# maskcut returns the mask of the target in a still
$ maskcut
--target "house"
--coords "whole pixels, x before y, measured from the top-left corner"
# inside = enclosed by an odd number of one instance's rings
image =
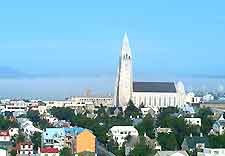
[[[21,154],[19,155],[26,154],[33,154],[33,145],[31,141],[26,141],[24,142],[19,143],[16,145],[17,153],[17,154]]]
[[[194,118],[190,117],[192,118],[185,118],[185,120],[187,123],[187,124],[201,127],[201,118],[196,118],[192,117]]]
[[[189,156],[186,151],[159,151],[154,155],[157,156]]]
[[[217,149],[209,148],[205,148],[204,147],[203,152],[198,152],[197,156],[224,156],[225,154],[225,148],[215,148]]]
[[[17,118],[18,123],[20,124],[20,128],[23,129],[24,133],[29,136],[34,134],[36,132],[42,133],[43,131],[33,126],[33,124],[29,119],[25,118]]]
[[[216,121],[213,125],[213,131],[218,134],[221,135],[225,132],[225,120],[220,120]]]
[[[0,147],[0,156],[8,156],[7,148]]]
[[[113,139],[115,141],[119,144],[120,148],[126,140],[126,137],[131,136],[137,136],[139,135],[137,130],[138,129],[134,128],[134,126],[114,126],[109,130],[109,134]]]
[[[11,128],[8,130],[10,137],[11,135],[11,137],[19,134],[19,128]]]
[[[42,137],[42,145],[45,147],[51,147],[56,148],[60,150],[64,147],[66,147],[71,148],[73,153],[89,152],[96,153],[96,138],[91,131],[88,130],[80,127],[73,127],[69,128],[47,128],[46,131],[43,132]]]
[[[94,136],[89,130],[85,130],[81,132],[76,136],[75,141],[75,147],[76,145],[75,149],[76,153],[89,152],[96,153],[96,136]]]
[[[0,131],[0,142],[10,142],[11,138],[11,137],[8,131]]]
[[[59,152],[60,152],[58,148],[48,147],[42,147],[44,148],[40,148],[39,151],[39,155],[42,156],[59,156]]]
[[[201,136],[191,136],[193,135],[190,136],[185,138],[181,146],[182,148],[182,150],[191,151],[195,150],[196,149],[202,149],[209,146],[208,139],[207,137]]]

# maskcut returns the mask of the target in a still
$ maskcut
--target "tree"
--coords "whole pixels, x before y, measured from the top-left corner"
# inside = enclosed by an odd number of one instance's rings
[[[140,141],[131,152],[130,155],[133,156],[151,156],[155,154],[154,150],[152,149],[147,145],[145,137],[141,137],[140,140]]]
[[[8,153],[10,153],[10,156],[16,156],[17,155],[17,151],[16,150],[12,150]]]
[[[162,150],[177,150],[178,145],[175,134],[173,133],[168,134],[166,133],[159,133],[157,139],[162,148]]]
[[[25,141],[25,136],[24,135],[20,133],[20,134],[16,136],[16,143],[20,143]]]
[[[11,127],[17,127],[17,125],[15,121],[12,121],[7,118],[6,118],[2,116],[0,116],[0,129],[2,130],[6,130],[10,128]]]
[[[152,114],[147,114],[143,119],[143,120],[140,124],[139,123],[136,127],[138,131],[141,136],[145,136],[143,135],[145,134],[150,137],[153,138],[154,138],[155,135],[154,130],[154,120],[151,115]]]
[[[201,127],[201,132],[206,135],[208,135],[208,134],[210,131],[212,127],[213,123],[213,121],[210,116],[211,115],[213,114],[211,110],[209,109],[211,108],[202,108],[198,111],[197,116],[201,118],[201,124],[202,122]]]
[[[225,134],[217,136],[214,135],[211,135],[208,137],[209,141],[209,146],[212,148],[225,148]]]
[[[131,99],[128,103],[128,105],[125,111],[124,110],[125,116],[126,118],[130,118],[132,116],[134,118],[138,117],[136,116],[141,116],[141,111],[136,107],[132,101]]]
[[[61,120],[72,121],[75,116],[74,110],[68,107],[53,107],[50,111],[51,114]]]
[[[34,150],[38,151],[38,147],[41,147],[41,133],[36,132],[31,136],[31,140],[34,145]]]
[[[27,113],[27,118],[29,118],[34,124],[38,124],[40,121],[41,120],[39,111],[29,110]]]
[[[72,156],[72,152],[70,148],[64,147],[60,152],[60,156]]]

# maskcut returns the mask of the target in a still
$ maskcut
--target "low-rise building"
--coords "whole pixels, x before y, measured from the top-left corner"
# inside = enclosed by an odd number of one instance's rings
[[[182,148],[182,150],[190,151],[194,151],[196,149],[204,149],[204,148],[209,146],[208,139],[207,137],[201,136],[188,136],[190,137],[186,137],[183,142],[181,146]]]
[[[71,148],[73,153],[90,152],[95,153],[96,151],[96,138],[93,134],[93,133],[86,129],[79,127],[74,127],[70,128],[47,128],[46,131],[43,132],[42,137],[42,145],[45,147],[51,147],[56,148],[60,150],[64,147],[66,147]]]
[[[220,135],[224,134],[225,130],[225,120],[220,120],[216,121],[213,125],[213,131],[218,134]]]
[[[109,134],[113,139],[115,141],[120,145],[118,146],[122,146],[128,136],[137,136],[139,135],[137,129],[133,126],[114,126],[109,130]]]
[[[202,127],[201,126],[201,118],[194,118],[190,117],[192,118],[185,118],[185,120],[187,123],[188,124],[198,126]]]
[[[27,141],[29,142],[25,142],[19,143],[16,145],[17,153],[18,154],[22,155],[23,154],[33,154],[34,153],[33,150],[33,145],[31,141]]]
[[[225,148],[214,148],[216,149],[212,148],[205,148],[204,147],[203,152],[198,152],[197,156],[225,156]]]
[[[154,155],[157,156],[189,156],[187,152],[185,151],[159,151]]]
[[[42,147],[44,148],[40,148],[39,152],[40,156],[59,156],[59,152],[60,152],[58,148],[46,147]]]
[[[0,156],[8,156],[7,148],[0,147]]]
[[[11,138],[11,137],[8,131],[1,131],[0,134],[0,142],[10,142]]]

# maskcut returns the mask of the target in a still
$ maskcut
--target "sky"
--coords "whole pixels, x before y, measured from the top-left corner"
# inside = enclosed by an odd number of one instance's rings
[[[135,1],[119,0],[107,1],[103,0],[87,1],[86,0],[80,1],[69,0],[65,1],[53,0],[42,0],[36,1],[24,0],[0,1],[0,97],[31,97],[49,98],[62,97],[80,94],[86,89],[91,88],[95,94],[108,94],[113,92],[114,81],[124,32],[128,33],[130,44],[134,58],[134,76],[136,80],[155,81],[172,81],[181,80],[185,82],[187,87],[191,88],[212,86],[219,87],[225,85],[225,13],[224,7],[225,2],[221,0],[216,1],[206,0],[193,0],[185,1],[175,0],[153,1],[149,0]]]

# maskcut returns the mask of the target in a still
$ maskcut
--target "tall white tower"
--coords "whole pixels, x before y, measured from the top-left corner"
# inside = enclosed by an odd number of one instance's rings
[[[121,50],[121,54],[119,60],[119,64],[117,74],[116,84],[115,88],[114,101],[114,106],[117,106],[122,107],[127,106],[127,105],[129,101],[132,97],[133,85],[133,80],[132,63],[132,59],[131,50],[129,46],[129,42],[128,40],[127,33],[125,33],[124,36]]]

